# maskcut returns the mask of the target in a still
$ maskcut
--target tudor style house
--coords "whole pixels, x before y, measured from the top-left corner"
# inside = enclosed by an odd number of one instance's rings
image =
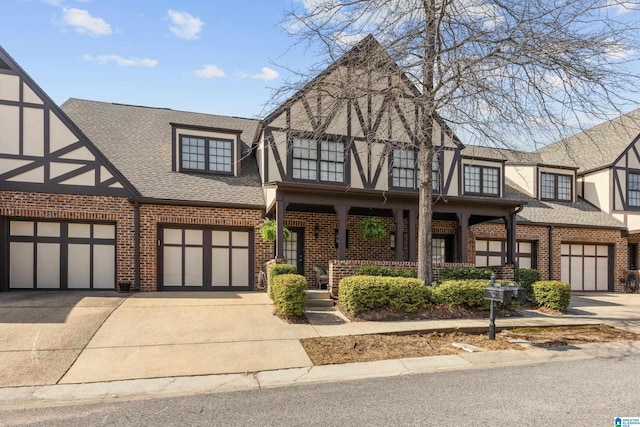
[[[418,181],[416,144],[420,130],[417,90],[371,36],[366,38],[264,119],[257,120],[74,99],[58,107],[1,47],[0,52],[0,290],[27,289],[114,289],[117,283],[127,282],[144,291],[179,290],[254,290],[265,261],[283,258],[296,265],[312,287],[318,287],[314,267],[329,265],[334,292],[339,278],[359,265],[373,262],[411,267],[417,258]],[[512,265],[538,269],[544,278],[568,281],[576,291],[622,290],[619,279],[637,264],[640,223],[634,212],[640,201],[640,162],[633,129],[624,127],[627,139],[606,129],[588,137],[607,145],[607,158],[579,161],[581,135],[572,144],[558,143],[532,154],[464,145],[441,119],[433,122],[434,149],[432,182],[434,194],[432,244],[434,265],[486,265],[507,276],[514,273]],[[365,241],[359,233],[359,222],[368,217],[380,218],[390,236],[382,241]],[[288,227],[291,237],[265,243],[255,228],[265,216],[275,218],[278,228]],[[575,153],[562,153],[561,148],[575,146]]]

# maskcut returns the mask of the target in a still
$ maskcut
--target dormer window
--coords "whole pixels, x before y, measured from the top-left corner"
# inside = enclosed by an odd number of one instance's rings
[[[224,139],[182,135],[180,139],[181,165],[181,170],[207,172],[224,173],[231,174],[232,172],[234,141]]]
[[[572,184],[573,180],[571,175],[567,175],[548,173],[541,173],[541,200],[570,201],[572,200]]]
[[[500,188],[500,169],[496,167],[473,165],[464,165],[464,190],[465,194],[488,196],[498,196]]]

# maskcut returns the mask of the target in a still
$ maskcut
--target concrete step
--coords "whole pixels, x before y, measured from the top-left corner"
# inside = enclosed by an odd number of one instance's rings
[[[316,299],[330,299],[329,291],[327,290],[319,290],[311,289],[306,291],[307,296],[307,300]]]
[[[305,307],[311,307],[315,308],[324,307],[333,307],[335,302],[331,299],[322,299],[312,298],[308,298],[305,302]]]

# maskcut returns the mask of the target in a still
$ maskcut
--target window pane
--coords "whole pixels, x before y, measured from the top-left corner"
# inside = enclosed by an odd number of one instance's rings
[[[316,142],[312,140],[302,139],[294,139],[292,155],[293,159],[292,174],[294,179],[316,180],[317,162],[317,157]]]
[[[555,176],[547,173],[543,173],[541,177],[541,198],[546,199],[554,199]]]
[[[640,174],[634,173],[628,173],[628,201],[629,205],[634,206],[640,206]]]
[[[232,158],[232,141],[228,140],[209,140],[209,170],[215,172],[231,172]]]
[[[416,189],[416,175],[415,152],[411,150],[398,149],[394,149],[392,153],[392,181],[394,187],[412,189]]]
[[[557,175],[557,184],[558,188],[557,192],[559,200],[571,200],[572,198],[571,189],[572,185],[571,184],[571,176],[563,175]]]
[[[186,169],[205,170],[205,156],[204,154],[205,140],[201,138],[182,137],[182,150],[181,154],[182,164],[182,168]]]
[[[499,174],[498,169],[492,168],[483,168],[483,183],[484,187],[483,189],[483,193],[497,195],[499,192],[499,183],[498,176]]]
[[[342,142],[324,141],[321,144],[321,155],[320,168],[321,172],[320,181],[337,182],[343,182],[343,174],[341,173],[344,163],[344,145]]]
[[[465,165],[464,170],[464,188],[465,192],[474,193],[480,193],[480,167],[474,166]]]

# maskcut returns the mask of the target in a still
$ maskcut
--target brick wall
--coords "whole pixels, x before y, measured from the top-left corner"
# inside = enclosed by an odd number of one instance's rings
[[[620,292],[624,289],[620,279],[626,278],[627,262],[627,241],[619,230],[596,229],[554,226],[552,230],[552,238],[551,245],[549,245],[549,227],[518,224],[516,231],[517,240],[528,240],[537,242],[537,266],[543,280],[561,280],[561,243],[585,243],[610,245],[613,249],[613,269],[612,273],[614,292]],[[506,233],[504,225],[495,223],[482,223],[470,227],[469,234],[469,260],[475,260],[475,239],[506,239]]]
[[[310,288],[318,288],[315,272],[313,268],[316,265],[328,265],[330,260],[338,259],[338,250],[335,246],[335,231],[338,227],[337,215],[326,213],[296,212],[287,211],[284,218],[285,226],[289,228],[295,227],[304,228],[304,243],[305,247],[304,260],[304,273]],[[347,221],[348,238],[347,259],[356,260],[369,260],[370,265],[373,261],[393,261],[395,257],[395,249],[391,249],[390,237],[389,233],[382,241],[373,241],[362,239],[359,230],[359,224],[366,216],[349,215]],[[454,221],[445,221],[435,220],[433,224],[433,232],[439,234],[455,234],[456,225]],[[404,259],[408,259],[408,219],[403,220],[403,253]],[[380,219],[388,233],[395,232],[395,220],[391,217],[381,217]],[[317,224],[319,232],[319,238],[314,237],[314,233]]]
[[[117,270],[116,274],[117,282],[133,282],[135,273],[134,268],[134,206],[125,198],[102,196],[74,195],[43,193],[32,193],[9,191],[0,191],[0,216],[14,218],[55,220],[64,221],[100,221],[116,223],[116,260]]]

